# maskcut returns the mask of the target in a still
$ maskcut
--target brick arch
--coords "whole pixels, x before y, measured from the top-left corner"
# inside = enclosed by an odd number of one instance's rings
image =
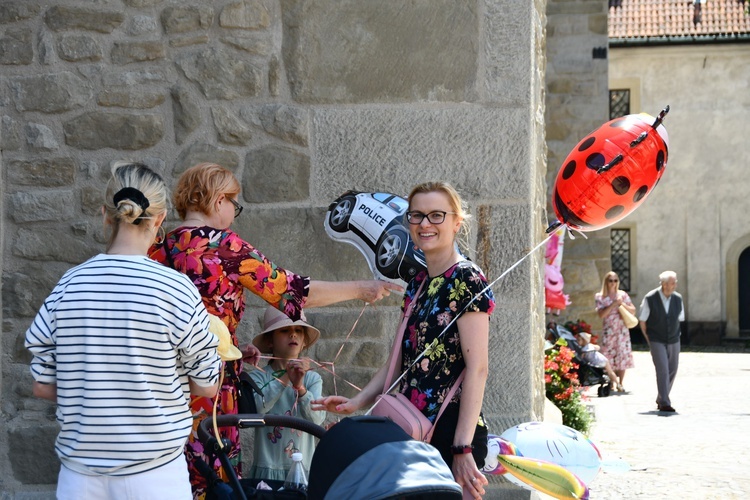
[[[728,249],[725,258],[725,282],[726,286],[725,293],[726,300],[725,304],[726,308],[726,336],[729,338],[735,338],[739,337],[739,295],[738,291],[739,285],[739,274],[738,264],[740,256],[744,250],[750,247],[750,233],[732,242]]]

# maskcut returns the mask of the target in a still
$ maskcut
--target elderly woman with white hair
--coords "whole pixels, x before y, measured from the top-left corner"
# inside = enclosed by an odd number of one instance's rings
[[[671,405],[670,392],[678,370],[680,346],[680,322],[685,321],[684,305],[681,295],[675,291],[677,280],[675,271],[664,271],[659,275],[660,287],[651,291],[644,297],[640,309],[639,319],[642,332],[649,345],[652,358],[656,371],[657,386],[658,392],[656,403],[659,411],[672,413],[676,411]]]

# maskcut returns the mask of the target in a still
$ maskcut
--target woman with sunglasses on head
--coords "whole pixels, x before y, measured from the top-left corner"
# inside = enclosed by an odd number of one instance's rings
[[[193,425],[188,394],[211,397],[217,392],[221,363],[217,350],[218,340],[209,332],[209,318],[198,291],[188,278],[147,258],[147,249],[163,232],[161,225],[167,213],[168,193],[162,178],[143,164],[116,163],[106,189],[103,211],[105,225],[111,232],[106,252],[93,257],[65,273],[43,305],[26,334],[25,345],[32,354],[31,371],[34,378],[33,395],[57,402],[57,419],[61,427],[54,447],[62,463],[57,484],[57,499],[164,498],[188,500],[191,496],[188,472],[183,456],[185,443]]]
[[[374,302],[402,288],[392,284],[374,280],[364,281],[330,282],[313,280],[278,267],[230,228],[232,221],[242,213],[242,207],[237,200],[241,186],[231,171],[212,163],[201,163],[190,168],[181,175],[173,196],[175,207],[183,223],[168,234],[163,243],[153,246],[149,254],[152,258],[187,275],[199,290],[207,310],[220,318],[227,326],[235,346],[240,346],[235,332],[245,310],[244,289],[248,290],[286,314],[293,321],[300,320],[302,308],[322,306],[353,299]],[[218,460],[210,460],[203,452],[203,445],[197,440],[196,429],[201,420],[212,413],[213,401],[208,398],[193,398],[190,404],[195,417],[193,428],[186,450],[194,498],[203,499],[206,492],[206,480],[196,468],[198,459],[207,462],[223,480],[227,477]],[[237,414],[239,377],[243,360],[225,362],[224,382],[219,392],[218,414]],[[238,476],[242,478],[239,429],[225,428],[220,431],[229,443],[228,455]],[[245,360],[257,366],[260,353],[254,345],[240,347]]]
[[[603,333],[601,343],[601,353],[609,360],[618,380],[610,381],[610,387],[624,393],[623,381],[626,369],[634,368],[630,333],[619,312],[619,306],[623,305],[631,314],[635,314],[636,309],[627,293],[619,288],[619,277],[614,271],[607,272],[603,279],[601,291],[595,294],[596,312],[603,321]]]
[[[438,449],[464,491],[464,497],[480,499],[488,482],[480,470],[487,452],[487,431],[481,411],[488,370],[489,317],[495,305],[494,297],[481,270],[459,252],[456,243],[460,233],[468,231],[466,221],[469,216],[460,197],[453,187],[444,182],[428,182],[414,187],[408,197],[409,209],[406,216],[412,240],[424,253],[428,271],[419,273],[407,286],[402,307],[406,311],[415,302],[401,341],[401,358],[397,373],[405,373],[398,388],[428,419],[434,423],[443,401],[463,371],[463,381],[437,422],[430,443]],[[339,396],[330,396],[313,401],[313,409],[348,414],[372,405],[385,386],[390,361],[389,359],[362,391],[351,399]],[[419,355],[426,351],[426,355],[417,361]]]

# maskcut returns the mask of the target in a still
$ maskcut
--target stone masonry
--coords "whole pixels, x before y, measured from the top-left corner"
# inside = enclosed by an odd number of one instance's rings
[[[572,2],[564,0],[550,0],[547,9],[546,135],[548,168],[547,181],[548,221],[556,221],[550,201],[557,173],[566,157],[581,139],[609,119],[607,32],[607,4],[597,0]],[[583,319],[595,329],[602,328],[594,307],[594,294],[600,289],[603,275],[611,270],[609,230],[600,230],[586,233],[586,237],[566,238],[563,251],[562,273],[565,280],[564,292],[570,296],[571,304],[557,316],[548,313],[547,320],[561,323]],[[595,49],[604,49],[605,58],[594,58]]]
[[[586,116],[583,134],[601,121],[598,96],[602,66],[588,58],[607,19],[603,1],[417,0],[218,0],[211,2],[167,0],[5,0],[0,3],[0,158],[3,202],[0,206],[0,265],[2,269],[2,342],[0,346],[0,500],[53,498],[59,463],[52,448],[55,435],[54,406],[33,397],[23,336],[39,306],[64,271],[103,250],[106,236],[98,208],[112,161],[126,159],[144,162],[164,175],[171,186],[186,168],[201,161],[214,161],[234,171],[242,183],[245,211],[233,227],[280,266],[318,279],[335,280],[370,278],[362,256],[352,247],[329,240],[321,224],[328,204],[345,190],[388,190],[404,196],[412,184],[440,178],[452,182],[468,201],[474,222],[468,252],[493,280],[543,239],[546,216],[545,51],[561,58],[569,71],[554,65],[560,90],[551,93],[558,131],[566,120]],[[522,422],[543,418],[544,398],[540,333],[544,327],[541,254],[534,254],[494,287],[498,305],[491,324],[490,356],[492,366],[484,408],[492,433]],[[337,373],[361,387],[385,360],[399,312],[397,296],[366,308],[354,332],[339,352],[363,305],[354,302],[307,312],[323,335],[310,354],[319,360],[336,360]],[[551,172],[580,134],[571,128],[551,142]],[[252,295],[239,335],[246,343],[257,330],[261,302]],[[494,476],[487,498],[529,498],[529,494]],[[574,43],[574,56],[566,57],[551,49],[545,30],[548,3],[554,36]],[[581,63],[594,77],[571,77],[573,67]],[[353,391],[338,381],[339,394]],[[173,213],[166,226],[178,224]],[[572,91],[561,85],[573,79]]]

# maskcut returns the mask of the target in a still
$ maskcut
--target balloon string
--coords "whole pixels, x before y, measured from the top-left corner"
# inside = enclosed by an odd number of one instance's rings
[[[482,290],[475,295],[462,309],[445,327],[437,337],[438,338],[442,337],[446,332],[457,320],[464,311],[478,298],[484,294],[494,286],[498,281],[504,277],[511,271],[519,265],[530,255],[540,248],[550,240],[554,234],[554,231],[519,260],[512,265],[493,281]],[[385,392],[386,394],[391,392],[403,378],[426,354],[428,349],[424,349],[416,358],[412,363],[392,384]],[[367,414],[370,414],[372,410],[377,404],[377,402],[368,410]]]
[[[223,363],[220,372],[218,389],[214,399],[213,412],[213,427],[215,435],[219,448],[219,449],[223,449],[223,443],[220,435],[217,423],[217,411],[218,401],[222,390],[224,374],[224,361]]]
[[[317,364],[319,369],[332,374],[334,378],[334,383],[336,378],[341,378],[343,382],[347,384],[358,391],[363,390],[357,386],[344,378],[340,376],[335,373],[335,365],[331,362],[318,362],[314,360],[310,360],[314,363]],[[323,365],[330,365],[330,370]]]
[[[331,363],[334,363],[338,358],[353,332],[362,316],[365,310],[369,303],[365,302],[364,306],[360,312],[358,317],[351,328],[344,341],[340,347],[334,359]]]
[[[334,378],[334,383],[336,378],[341,378],[346,384],[359,391],[363,390],[343,377],[335,373],[335,367],[334,362],[327,362],[323,361],[319,362],[310,358],[306,358],[311,362],[318,366],[310,370],[317,370],[319,369],[332,374]],[[271,382],[275,380],[285,386],[288,385],[279,378],[285,373],[285,370],[279,370],[278,372],[274,372],[274,378],[261,388],[261,390],[267,386]],[[278,357],[261,355],[258,359],[275,360],[285,360],[287,359]],[[330,365],[330,369],[324,365]],[[298,359],[293,359],[296,361],[302,361]]]
[[[574,232],[578,233],[581,236],[585,239],[588,239],[588,236],[583,232],[575,228],[573,228],[567,225],[568,224],[563,224],[562,228],[567,228],[569,237],[572,241],[576,239],[573,233]]]
[[[343,350],[344,346],[348,343],[349,339],[357,325],[359,321],[362,317],[369,303],[365,302],[365,303],[358,316],[340,347],[333,360],[330,364],[331,368],[330,373],[332,373],[333,377],[334,395],[338,395],[336,380],[335,366],[334,364],[337,360]],[[345,380],[343,381],[347,382],[350,386],[357,388],[349,382]],[[356,388],[360,390],[362,389]]]

